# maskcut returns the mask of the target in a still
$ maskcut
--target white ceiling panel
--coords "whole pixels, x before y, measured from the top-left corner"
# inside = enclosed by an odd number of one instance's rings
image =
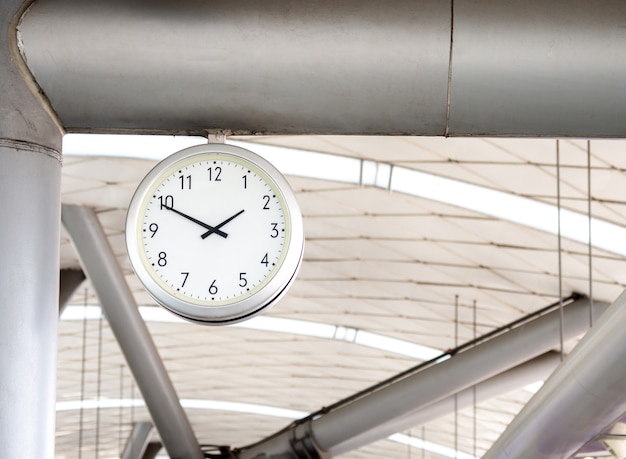
[[[587,245],[562,238],[560,268],[558,236],[459,207],[375,187],[291,175],[287,178],[294,189],[303,214],[307,241],[302,268],[290,292],[265,315],[270,318],[293,319],[335,327],[335,336],[324,338],[304,335],[296,330],[281,332],[245,327],[205,327],[189,323],[147,321],[149,329],[181,399],[255,404],[310,413],[420,363],[395,349],[383,350],[342,338],[341,333],[360,331],[444,351],[544,307],[573,292],[588,293],[591,278],[594,299],[611,302],[626,286],[625,257],[593,247],[590,262]],[[407,167],[551,203],[556,203],[556,139],[521,139],[329,136],[241,137],[244,141],[295,148],[290,154],[297,158],[297,149],[337,154]],[[136,399],[136,404],[108,408],[58,409],[56,459],[77,459],[79,441],[83,448],[82,457],[118,457],[134,421],[150,419],[127,365],[106,321],[84,320],[60,320],[57,392],[58,402]],[[63,170],[63,202],[93,206],[138,304],[159,310],[130,269],[124,241],[125,208],[142,176],[154,165],[153,161],[107,157],[67,156]],[[403,434],[468,454],[483,455],[532,395],[522,389],[407,430]],[[293,419],[206,406],[185,410],[201,443],[241,447],[261,439],[289,424]],[[592,214],[626,228],[625,142],[592,140]],[[563,206],[586,214],[587,184],[587,140],[560,140]],[[340,456],[352,459],[407,458],[440,459],[444,456],[386,439]],[[79,267],[79,260],[65,230],[61,235],[61,267]],[[89,280],[74,294],[69,307],[99,304]]]

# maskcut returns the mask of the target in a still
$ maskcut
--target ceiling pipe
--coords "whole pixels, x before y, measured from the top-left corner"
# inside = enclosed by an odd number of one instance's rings
[[[327,457],[334,448],[360,435],[397,418],[441,400],[558,347],[560,343],[561,316],[560,311],[556,309],[480,343],[445,360],[351,400],[295,423],[291,427],[255,444],[236,451],[239,459],[285,459],[307,457]],[[590,301],[586,298],[579,298],[563,308],[563,339],[571,339],[581,335],[588,329]],[[607,304],[594,301],[594,313],[597,317],[607,308]]]
[[[604,0],[601,5],[585,0],[478,0],[388,0],[372,2],[345,0],[255,2],[251,0],[171,1],[112,0],[105,2],[77,0],[37,0],[19,24],[21,50],[36,80],[69,131],[200,133],[226,131],[233,133],[443,135],[626,137],[626,30],[623,26],[626,4],[621,0]]]
[[[168,374],[145,323],[139,313],[135,300],[94,210],[83,206],[63,204],[61,214],[62,222],[67,230],[76,249],[82,266],[98,294],[106,318],[116,338],[132,372],[156,427],[169,455],[176,459],[200,459],[204,457],[190,423],[181,405],[172,382]]]
[[[404,431],[416,426],[423,425],[438,418],[470,406],[475,403],[479,403],[494,398],[536,382],[545,380],[555,369],[561,361],[559,352],[551,351],[471,387],[439,401],[408,413],[402,416],[362,434],[332,448],[331,453],[335,457],[379,440],[386,438],[392,434]]]
[[[571,456],[626,412],[626,332],[626,290],[607,310],[569,355],[507,428],[482,459],[521,459],[531,457],[535,459],[560,459]]]

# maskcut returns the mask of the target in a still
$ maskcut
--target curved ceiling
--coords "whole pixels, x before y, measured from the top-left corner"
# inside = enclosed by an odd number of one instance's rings
[[[270,435],[304,413],[312,412],[420,363],[420,359],[395,351],[402,341],[443,352],[574,293],[592,294],[593,298],[611,303],[626,287],[626,271],[622,255],[594,246],[589,244],[446,203],[358,182],[352,183],[339,173],[334,180],[290,175],[288,163],[278,164],[296,193],[305,220],[306,248],[300,275],[287,295],[265,315],[270,319],[294,319],[310,324],[334,327],[333,340],[298,331],[251,325],[247,327],[206,327],[151,317],[147,323],[201,444],[243,446]],[[355,158],[380,166],[394,166],[471,184],[552,205],[557,205],[556,140],[330,136],[254,137],[231,138],[262,154],[266,145],[279,146],[286,159],[321,151],[342,162]],[[80,442],[87,456],[97,449],[101,457],[117,457],[134,421],[148,419],[140,396],[106,321],[82,320],[82,305],[99,305],[89,281],[73,296],[66,320],[60,321],[57,430],[57,458],[74,458]],[[156,162],[136,156],[156,154],[154,150],[137,148],[133,158],[115,157],[114,152],[92,154],[67,147],[63,172],[63,202],[94,207],[138,304],[157,311],[130,269],[124,246],[124,219],[127,205],[140,179]],[[468,456],[482,456],[533,394],[521,388],[420,424],[393,438],[413,442],[419,449],[389,438],[344,454],[346,458],[454,457],[455,449]],[[616,140],[559,140],[560,205],[585,216],[590,205],[593,217],[626,228],[623,152],[626,144]],[[366,345],[348,337],[358,332],[399,340],[390,349]],[[61,241],[61,267],[77,268],[80,262],[65,232]],[[82,398],[92,402],[88,405],[77,404]],[[576,343],[566,342],[566,352]],[[278,410],[266,414],[265,406]]]

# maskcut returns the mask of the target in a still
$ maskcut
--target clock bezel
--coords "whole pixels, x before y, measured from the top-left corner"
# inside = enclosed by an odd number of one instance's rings
[[[131,265],[140,281],[155,301],[174,314],[193,322],[211,325],[224,325],[238,322],[254,316],[274,305],[284,294],[295,278],[301,264],[304,248],[304,232],[301,214],[295,195],[282,173],[268,161],[257,154],[238,146],[219,144],[204,144],[183,149],[160,161],[144,178],[133,195],[128,210],[126,221],[126,245]],[[224,160],[235,158],[237,163],[246,162],[261,172],[282,197],[285,223],[289,228],[281,256],[268,281],[262,283],[261,287],[242,297],[238,297],[216,306],[198,304],[172,292],[163,287],[151,268],[147,264],[141,236],[143,220],[143,211],[154,189],[181,163],[189,163],[189,159],[196,156],[201,157],[208,154],[222,156]]]

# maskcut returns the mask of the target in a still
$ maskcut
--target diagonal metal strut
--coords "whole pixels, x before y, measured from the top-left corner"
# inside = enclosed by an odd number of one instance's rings
[[[322,457],[348,441],[387,423],[432,404],[546,353],[559,345],[560,310],[554,309],[511,328],[503,327],[501,333],[460,352],[455,353],[447,360],[429,363],[426,367],[415,372],[410,371],[391,381],[387,381],[346,401],[339,402],[328,409],[315,413],[266,439],[237,451],[238,459],[298,459],[304,456],[299,451],[302,445],[312,445],[306,453],[312,457]],[[589,325],[589,302],[587,298],[577,297],[563,309],[563,323],[566,340],[585,333]],[[607,308],[607,304],[594,301],[595,312],[598,316]],[[299,445],[298,450],[292,445]]]
[[[103,311],[119,344],[137,383],[166,449],[172,458],[181,459],[200,459],[204,457],[189,421],[181,405],[173,385],[146,326],[138,311],[136,304],[93,208],[63,204],[62,209],[62,221],[73,241],[84,269],[92,283],[102,304]]]

